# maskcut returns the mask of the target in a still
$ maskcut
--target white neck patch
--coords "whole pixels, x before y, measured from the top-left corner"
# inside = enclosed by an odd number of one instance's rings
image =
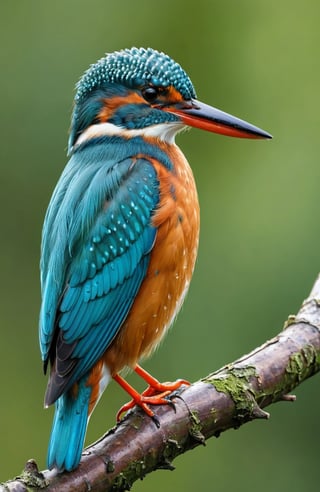
[[[141,136],[157,138],[167,143],[172,144],[175,142],[175,135],[187,127],[181,122],[173,122],[158,124],[139,129],[133,129],[131,130],[119,127],[111,123],[101,123],[90,126],[81,134],[75,143],[75,146],[81,144],[94,138],[105,136],[122,136],[126,138],[133,138],[131,137]]]

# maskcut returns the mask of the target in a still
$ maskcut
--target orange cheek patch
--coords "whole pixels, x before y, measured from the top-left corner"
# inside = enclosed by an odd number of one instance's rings
[[[132,104],[147,104],[143,97],[136,92],[131,92],[124,96],[117,96],[103,99],[104,105],[98,116],[100,122],[107,122],[113,115],[118,108],[125,105]]]
[[[136,92],[130,92],[124,96],[117,96],[109,98],[104,98],[103,101],[104,104],[102,109],[98,115],[98,118],[101,123],[104,123],[111,119],[117,109],[122,106],[130,104],[144,104],[149,105],[146,101],[141,95]],[[163,94],[160,94],[156,103],[150,106],[156,108],[160,106],[161,110],[161,105],[168,106],[166,105],[176,104],[184,101],[182,96],[173,86],[169,86],[171,87],[166,88]]]

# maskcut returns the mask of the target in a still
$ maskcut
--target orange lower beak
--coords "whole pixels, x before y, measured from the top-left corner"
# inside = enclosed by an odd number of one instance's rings
[[[208,105],[197,100],[192,100],[191,102],[184,105],[179,103],[175,105],[163,107],[162,109],[179,116],[186,125],[229,136],[242,138],[263,139],[269,139],[273,137],[267,132],[236,117]]]

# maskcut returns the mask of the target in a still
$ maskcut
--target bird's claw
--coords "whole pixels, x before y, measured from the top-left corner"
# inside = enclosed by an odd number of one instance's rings
[[[140,398],[134,399],[122,406],[117,413],[117,422],[119,422],[121,418],[122,414],[126,413],[136,405],[143,409],[144,412],[154,420],[154,413],[148,405],[155,405],[168,404],[172,406],[172,402],[165,398],[172,392],[168,390],[160,394],[155,394],[147,388],[140,396]]]
[[[190,382],[180,379],[172,383],[158,383],[154,385],[150,385],[138,396],[122,406],[117,413],[116,419],[118,423],[124,413],[126,413],[136,405],[140,407],[153,420],[157,427],[161,427],[159,421],[151,409],[149,405],[160,405],[165,404],[170,406],[175,412],[176,408],[174,402],[169,398],[168,398],[171,393],[179,388],[183,385],[190,385]]]

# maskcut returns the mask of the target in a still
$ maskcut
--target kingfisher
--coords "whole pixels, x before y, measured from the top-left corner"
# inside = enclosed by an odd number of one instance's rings
[[[182,67],[167,55],[150,48],[131,48],[108,54],[89,67],[77,84],[68,147],[69,160],[56,186],[46,213],[42,235],[40,268],[42,298],[39,335],[44,372],[51,368],[45,396],[45,408],[55,403],[55,413],[48,447],[47,466],[60,472],[74,470],[80,462],[89,417],[110,380],[116,380],[129,394],[132,400],[119,410],[117,419],[137,404],[160,426],[151,406],[170,403],[169,394],[188,381],[180,380],[170,383],[161,383],[142,368],[138,363],[151,354],[164,336],[179,311],[188,289],[196,261],[199,238],[199,205],[194,178],[187,160],[175,143],[175,135],[188,126],[235,137],[258,139],[271,138],[270,134],[246,122],[199,101],[192,82]],[[140,394],[122,377],[123,370],[134,370],[148,384],[147,389]]]

